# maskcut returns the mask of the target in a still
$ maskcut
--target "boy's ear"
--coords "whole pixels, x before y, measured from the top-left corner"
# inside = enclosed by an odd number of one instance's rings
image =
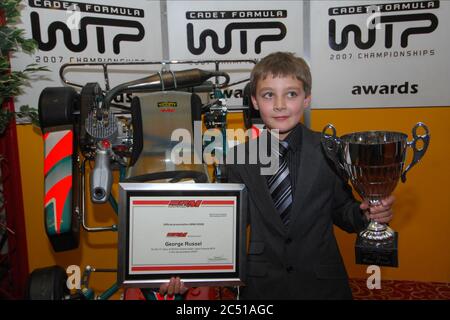
[[[255,109],[259,111],[259,106],[257,105],[257,101],[255,97],[252,95],[251,94],[251,98],[252,104],[254,108]]]
[[[305,96],[304,103],[304,107],[305,109],[310,107],[311,99],[311,95],[310,95],[306,97]]]

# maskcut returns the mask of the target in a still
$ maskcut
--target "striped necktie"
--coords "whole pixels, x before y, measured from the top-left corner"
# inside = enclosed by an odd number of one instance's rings
[[[292,203],[292,194],[290,177],[288,165],[287,161],[286,156],[289,146],[286,141],[280,141],[279,151],[280,157],[279,167],[276,173],[268,179],[268,185],[274,204],[274,205],[278,212],[282,221],[286,225],[288,225],[290,218],[290,211]]]

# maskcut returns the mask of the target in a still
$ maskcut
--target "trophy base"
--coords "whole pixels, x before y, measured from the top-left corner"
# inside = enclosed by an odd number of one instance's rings
[[[380,241],[367,240],[358,235],[355,246],[356,264],[373,265],[385,266],[394,267],[398,267],[398,233],[394,231],[394,235],[391,239]]]

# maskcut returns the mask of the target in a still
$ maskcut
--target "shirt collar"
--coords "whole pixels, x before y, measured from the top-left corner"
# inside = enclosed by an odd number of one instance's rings
[[[293,152],[295,153],[300,150],[301,146],[302,138],[302,126],[299,122],[291,131],[288,135],[284,140],[284,141],[288,142],[289,148]],[[266,126],[264,126],[263,129],[266,130],[266,135],[267,133],[269,138],[270,143],[268,144],[268,148],[270,148],[270,145],[275,143],[279,143],[279,141],[275,139],[273,139],[274,136],[268,131]]]

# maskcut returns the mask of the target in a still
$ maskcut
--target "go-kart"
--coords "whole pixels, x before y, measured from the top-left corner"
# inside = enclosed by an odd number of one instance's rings
[[[81,227],[88,232],[118,231],[117,225],[98,227],[88,226],[86,216],[86,192],[90,191],[89,200],[95,204],[109,203],[117,215],[118,209],[117,201],[112,194],[111,189],[114,182],[113,171],[119,171],[119,182],[166,182],[175,183],[190,180],[196,183],[215,182],[226,182],[226,172],[222,164],[215,164],[212,176],[208,173],[207,165],[202,161],[202,150],[191,149],[191,156],[201,160],[189,165],[179,165],[172,162],[168,154],[172,148],[171,133],[180,127],[194,136],[195,124],[201,122],[208,129],[215,128],[223,132],[222,136],[226,140],[227,115],[231,111],[242,111],[246,129],[260,122],[258,111],[252,109],[248,85],[244,91],[243,105],[229,106],[222,93],[223,89],[249,80],[245,79],[230,84],[230,74],[221,70],[222,64],[243,63],[253,67],[255,60],[198,60],[120,63],[73,63],[62,65],[60,75],[66,86],[45,88],[39,98],[39,118],[44,137],[45,159],[44,163],[45,187],[44,207],[45,227],[48,238],[55,253],[78,248]],[[67,273],[60,265],[36,269],[30,275],[28,289],[28,299],[108,299],[119,289],[119,284],[114,284],[104,292],[96,295],[88,286],[91,272],[115,272],[116,268],[102,269],[87,266],[84,271],[80,288],[73,292],[66,285]],[[112,66],[162,65],[162,70],[149,76],[110,87],[109,71]],[[67,80],[66,75],[71,68],[101,68],[104,75],[104,89],[96,82],[80,84]],[[197,68],[172,71],[166,68],[172,65],[200,65],[214,65],[213,72]],[[126,104],[115,101],[116,97],[123,94],[132,96],[131,103]],[[214,149],[216,156],[224,156],[226,152],[226,141]],[[143,296],[149,299],[161,299],[156,292],[143,291]],[[204,93],[215,98],[204,103],[199,95]],[[211,290],[205,290],[199,297],[211,298]],[[86,175],[90,177],[87,187]],[[203,142],[202,149],[209,143]],[[191,290],[191,298],[195,295]]]

